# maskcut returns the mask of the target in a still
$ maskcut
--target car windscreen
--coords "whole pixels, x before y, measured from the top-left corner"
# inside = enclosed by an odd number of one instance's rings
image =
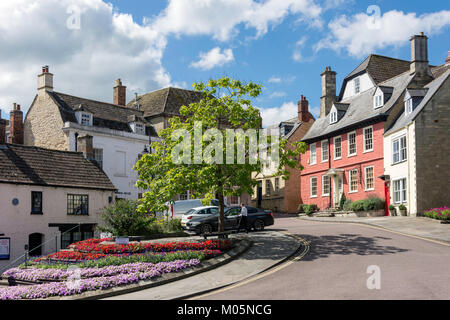
[[[187,211],[186,214],[187,215],[196,213],[196,210],[192,209],[191,209]]]

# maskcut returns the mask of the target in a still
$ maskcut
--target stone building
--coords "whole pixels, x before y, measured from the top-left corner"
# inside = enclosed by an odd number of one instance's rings
[[[430,69],[432,73],[433,80],[422,87],[413,86],[406,89],[403,100],[399,105],[401,111],[384,133],[384,177],[389,187],[389,202],[397,207],[401,204],[406,205],[408,214],[414,216],[423,215],[424,211],[431,208],[448,206],[450,202],[450,162],[448,158],[450,151],[450,146],[447,142],[450,137],[450,53],[444,65]],[[424,56],[422,60],[428,60]]]
[[[290,173],[288,180],[283,180],[281,176],[276,175],[277,169],[273,163],[269,166],[264,165],[260,173],[253,175],[253,178],[258,181],[258,186],[256,186],[255,191],[251,199],[252,205],[264,209],[272,210],[276,212],[296,213],[300,200],[300,170],[293,168],[286,168]],[[290,142],[300,141],[309,129],[314,121],[313,115],[309,112],[307,99],[302,95],[300,101],[298,101],[298,116],[267,127],[269,135],[273,129],[277,132],[282,139],[286,139]]]

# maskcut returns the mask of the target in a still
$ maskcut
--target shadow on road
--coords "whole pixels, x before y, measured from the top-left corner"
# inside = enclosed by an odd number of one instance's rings
[[[310,249],[307,255],[301,260],[306,261],[310,261],[323,258],[326,258],[333,255],[349,255],[353,254],[360,255],[376,255],[395,254],[405,252],[410,250],[392,246],[384,246],[379,243],[380,239],[384,240],[388,240],[391,238],[381,237],[365,237],[358,234],[348,234],[317,236],[302,234],[297,235],[310,243]]]

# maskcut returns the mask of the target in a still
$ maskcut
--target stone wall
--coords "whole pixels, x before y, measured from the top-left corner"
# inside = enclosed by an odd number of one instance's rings
[[[46,93],[43,93],[36,96],[24,120],[24,145],[37,146],[51,149],[64,150],[69,150],[68,138],[62,130],[64,124],[61,118],[60,113],[58,108],[50,96]]]
[[[447,140],[450,138],[450,77],[446,80],[425,107],[418,115],[415,121],[416,135],[415,133],[416,145],[417,199],[417,215],[423,215],[424,210],[445,205],[450,205],[450,145]]]

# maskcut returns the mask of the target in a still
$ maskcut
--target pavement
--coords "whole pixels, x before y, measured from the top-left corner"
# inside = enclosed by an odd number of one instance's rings
[[[332,222],[343,223],[356,223],[369,225],[382,228],[388,230],[413,236],[426,238],[439,241],[450,242],[450,224],[441,224],[440,221],[424,217],[398,216],[372,217],[308,217],[303,217],[297,218],[308,221]]]
[[[216,269],[208,271],[180,280],[159,286],[130,293],[106,298],[103,300],[161,300],[182,299],[234,284],[259,274],[281,263],[294,254],[301,248],[302,243],[295,238],[272,228],[266,231],[235,234],[231,235],[230,238],[238,238],[249,237],[254,244],[236,259]]]

